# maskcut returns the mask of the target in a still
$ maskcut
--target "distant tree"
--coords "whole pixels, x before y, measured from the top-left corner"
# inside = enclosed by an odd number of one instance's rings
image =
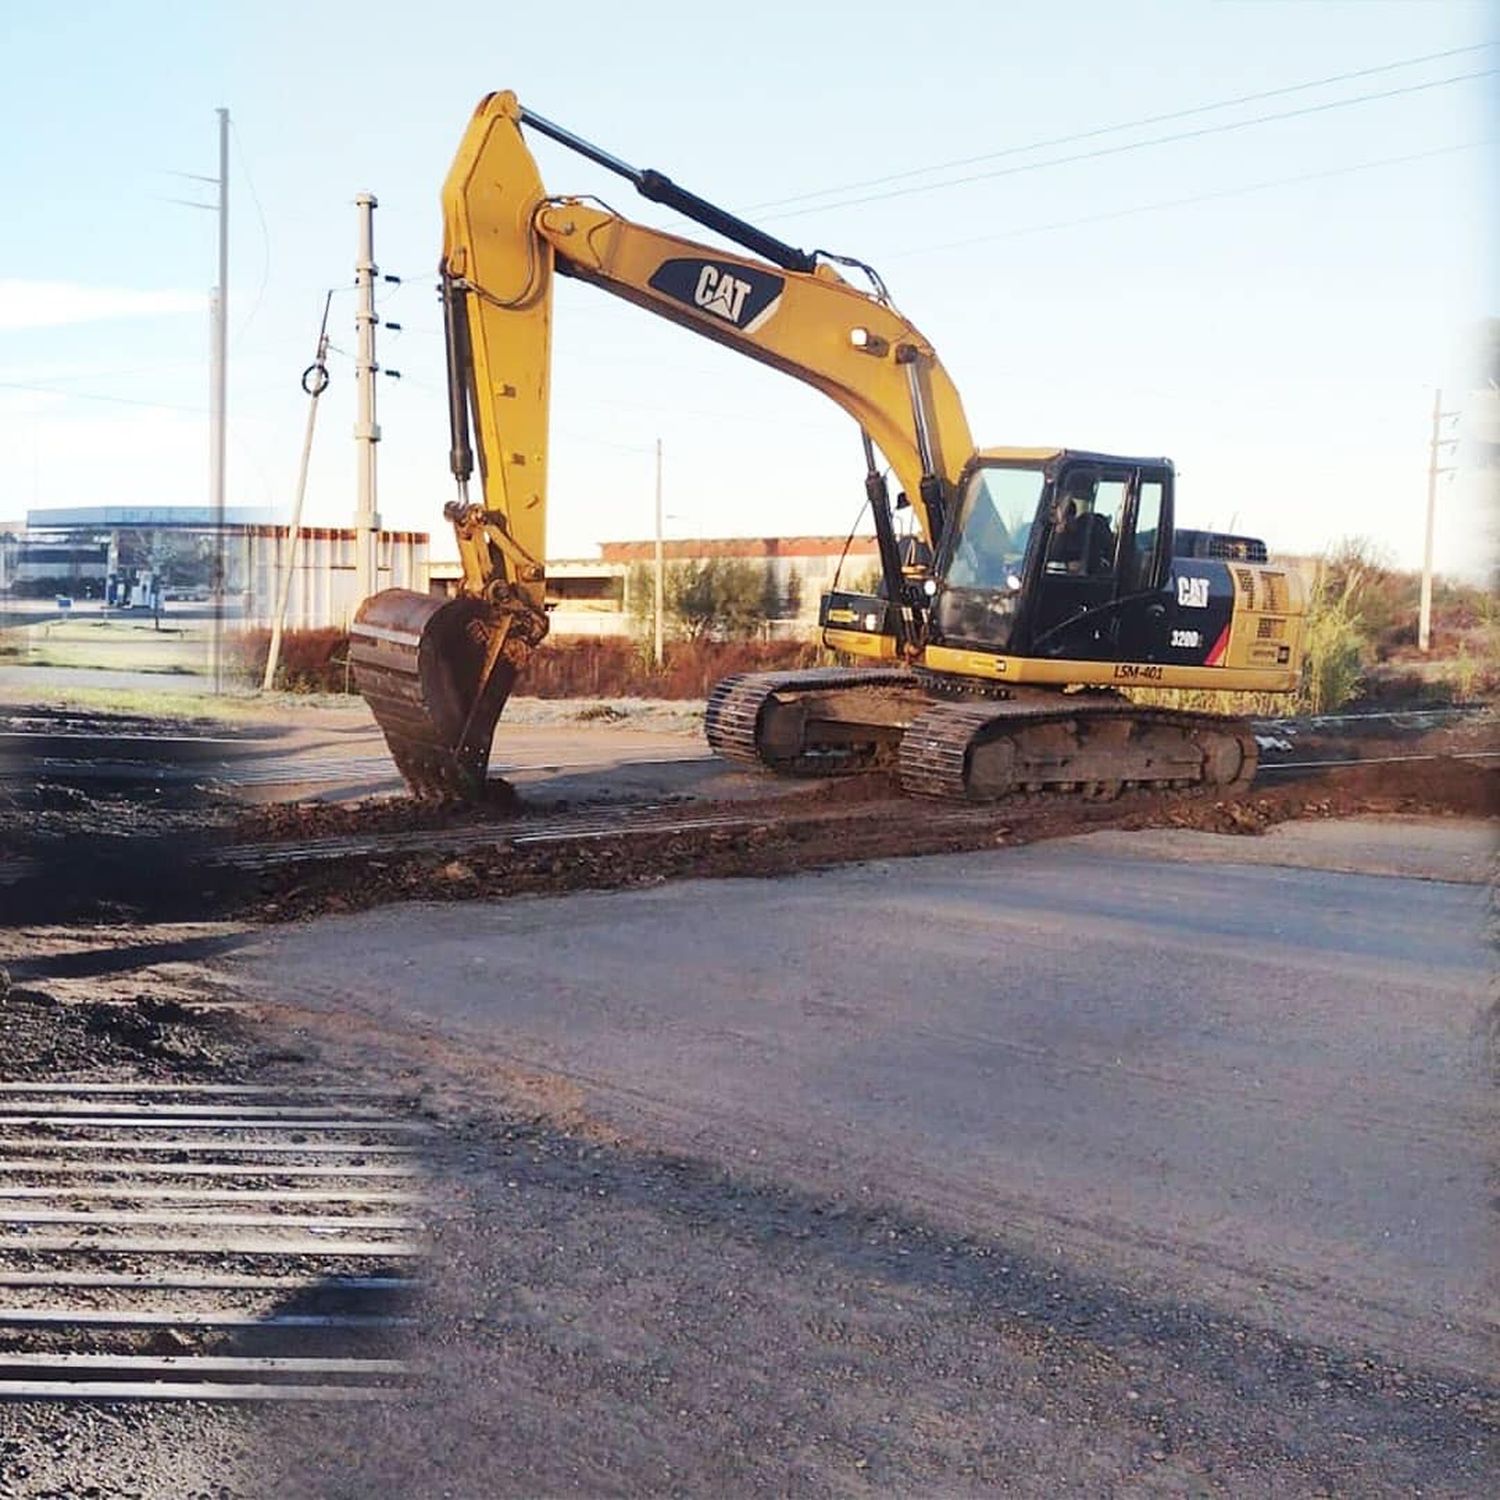
[[[673,561],[664,568],[664,622],[667,635],[692,639],[748,639],[755,635],[763,618],[767,595],[765,570],[748,560],[713,558],[697,561]],[[626,608],[636,632],[644,638],[653,634],[655,621],[655,563],[642,562],[630,566],[625,585]]]
[[[1321,561],[1303,625],[1303,662],[1297,706],[1313,714],[1334,712],[1355,697],[1363,680],[1367,638],[1359,612],[1359,598],[1365,583],[1365,565],[1358,553],[1359,544],[1345,543],[1337,554]]]
[[[753,636],[762,617],[763,571],[744,559],[711,558],[675,564],[666,581],[668,617],[692,640],[715,639],[745,639]]]
[[[631,565],[627,573],[625,583],[625,598],[627,611],[638,634],[649,637],[654,633],[655,619],[655,563],[638,562]]]
[[[783,612],[783,598],[774,561],[768,559],[763,566],[763,577],[760,612],[763,619],[768,621],[780,618]]]
[[[1477,388],[1467,403],[1465,425],[1470,429],[1469,458],[1479,468],[1500,468],[1500,318],[1489,318],[1481,326],[1481,342]]]
[[[804,586],[803,578],[799,569],[794,565],[788,571],[785,587],[785,613],[787,617],[796,618],[801,614]]]

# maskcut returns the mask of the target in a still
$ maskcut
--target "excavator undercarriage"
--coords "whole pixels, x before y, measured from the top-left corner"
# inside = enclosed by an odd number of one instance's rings
[[[977,693],[970,684],[921,671],[834,668],[801,672],[740,674],[717,685],[707,705],[706,732],[711,747],[728,759],[788,774],[837,775],[883,766],[893,768],[907,793],[950,800],[991,801],[1022,792],[1054,792],[1108,798],[1130,788],[1211,788],[1230,795],[1249,786],[1256,770],[1259,747],[1247,723],[1221,717],[1137,705],[1115,692],[1006,689]]]

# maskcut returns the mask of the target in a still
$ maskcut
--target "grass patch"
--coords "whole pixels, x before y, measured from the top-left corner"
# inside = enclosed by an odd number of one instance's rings
[[[206,691],[195,692],[172,688],[160,690],[52,686],[34,689],[13,677],[3,685],[3,697],[7,702],[182,719],[205,719],[242,722],[266,716],[261,701],[240,693],[216,696]]]

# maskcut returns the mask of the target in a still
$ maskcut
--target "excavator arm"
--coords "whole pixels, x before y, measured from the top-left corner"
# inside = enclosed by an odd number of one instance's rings
[[[464,575],[459,598],[447,602],[391,589],[362,604],[351,648],[359,681],[408,783],[419,796],[473,796],[482,790],[494,728],[517,673],[546,633],[544,572],[553,276],[571,275],[814,386],[854,417],[865,443],[867,478],[888,587],[900,587],[893,527],[874,448],[885,454],[928,542],[934,546],[973,444],[959,395],[931,346],[893,306],[872,272],[872,293],[852,285],[825,259],[788,246],[654,173],[635,169],[524,109],[511,92],[489,95],[476,109],[444,186],[442,288],[448,348],[451,462],[459,497],[445,509],[457,535]],[[526,124],[630,180],[639,191],[755,251],[753,256],[727,252],[633,222],[592,199],[549,196],[521,130]],[[476,447],[483,499],[468,495]]]
[[[959,395],[928,341],[883,297],[853,287],[828,263],[784,245],[651,173],[629,168],[524,110],[511,92],[491,95],[476,110],[444,188],[444,275],[466,304],[473,363],[470,396],[486,463],[485,504],[540,547],[544,507],[552,271],[575,277],[814,386],[845,409],[889,460],[930,542],[938,529],[928,511],[943,502],[974,446]],[[702,217],[731,237],[739,231],[782,264],[729,253],[631,221],[591,200],[548,197],[521,129],[524,122],[583,149],[662,201]]]

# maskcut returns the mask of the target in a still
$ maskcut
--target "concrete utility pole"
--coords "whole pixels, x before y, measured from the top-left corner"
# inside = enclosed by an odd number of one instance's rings
[[[662,442],[660,438],[656,439],[655,497],[655,556],[653,652],[655,665],[660,669],[664,656],[664,553],[662,485]]]
[[[1419,651],[1429,653],[1433,574],[1433,554],[1437,481],[1440,474],[1450,472],[1451,466],[1444,466],[1439,463],[1441,449],[1454,443],[1456,439],[1444,440],[1441,435],[1441,425],[1444,419],[1459,415],[1453,412],[1445,413],[1442,409],[1442,390],[1434,391],[1428,474],[1426,527],[1419,611]]]
[[[380,526],[377,508],[376,447],[381,435],[376,420],[375,377],[379,369],[375,356],[375,332],[377,321],[374,300],[374,288],[377,271],[373,251],[373,212],[378,203],[373,194],[364,193],[355,199],[359,212],[359,248],[356,268],[357,308],[356,315],[357,333],[356,382],[358,413],[355,435],[357,444],[357,498],[355,518],[355,543],[357,594],[356,604],[376,592],[378,576],[377,542]]]
[[[222,692],[224,603],[226,558],[225,541],[228,234],[228,181],[229,109],[217,109],[219,130],[218,219],[218,257],[217,284],[212,297],[210,424],[210,461],[211,499],[214,521],[214,621],[211,646],[212,687],[215,694]]]

